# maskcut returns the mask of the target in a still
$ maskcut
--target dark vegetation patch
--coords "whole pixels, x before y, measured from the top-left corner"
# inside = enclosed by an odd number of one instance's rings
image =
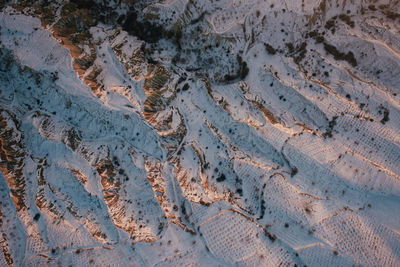
[[[222,182],[226,180],[226,178],[225,174],[222,173],[216,180],[218,182]]]
[[[354,67],[355,67],[358,65],[356,60],[352,51],[350,51],[346,53],[340,52],[336,47],[325,42],[323,43],[325,51],[329,54],[333,55],[334,59],[337,60],[342,60],[347,62]]]
[[[368,6],[368,9],[372,11],[378,11],[378,9],[379,8],[384,15],[388,18],[392,20],[400,19],[400,14],[398,13],[396,13],[391,10],[390,11],[390,6],[388,5],[383,4],[378,6],[378,8],[376,6],[371,4],[371,5]]]
[[[271,234],[270,232],[265,229],[264,228],[264,232],[265,236],[267,236],[273,243],[277,238],[275,234]]]
[[[386,11],[383,13],[387,16],[386,17],[392,20],[400,19],[400,14],[398,13],[393,12],[389,10],[387,11]]]
[[[337,17],[335,16],[333,17],[326,22],[324,27],[326,28],[324,29],[330,30],[332,34],[334,34],[336,30],[335,26],[336,20]]]
[[[330,129],[333,129],[336,124],[337,124],[336,119],[337,121],[338,116],[334,116],[331,121],[329,121],[328,125]]]
[[[237,188],[236,191],[236,193],[240,194],[239,195],[239,196],[243,196],[243,189],[239,188]]]
[[[224,81],[227,82],[236,81],[234,80],[240,79],[242,80],[248,75],[249,69],[247,65],[247,62],[243,61],[242,57],[239,55],[237,55],[237,59],[239,66],[239,67],[236,74],[226,74],[224,77]]]
[[[337,17],[344,22],[352,28],[354,28],[355,24],[348,15],[344,14],[341,14]]]
[[[99,10],[100,8],[100,6],[95,2],[97,1],[89,0],[70,0],[70,2],[75,4],[78,9],[92,9]]]
[[[179,41],[177,52],[173,58],[172,63],[188,71],[193,72],[199,77],[206,78],[213,82],[225,84],[228,83],[236,82],[241,79],[245,79],[249,72],[249,69],[246,61],[244,61],[242,57],[243,51],[232,51],[234,48],[229,40],[214,38],[215,36],[207,38],[201,34],[203,30],[200,24],[192,27],[189,26],[183,30],[181,34],[182,36],[181,40]]]
[[[167,40],[176,48],[176,53],[172,60],[173,63],[189,71],[195,72],[196,76],[207,78],[214,82],[223,83],[230,83],[246,77],[249,71],[247,62],[242,59],[242,51],[232,53],[232,48],[229,39],[206,38],[202,35],[203,27],[201,23],[207,14],[206,12],[200,13],[191,20],[189,25],[183,28],[176,22],[173,26],[167,21],[173,21],[172,18],[165,21],[159,20],[157,16],[147,16],[142,10],[147,5],[146,1],[109,1],[87,0],[71,0],[62,7],[60,20],[54,24],[53,28],[57,34],[70,40],[75,44],[84,44],[91,40],[90,28],[100,22],[110,25],[116,25],[146,43],[142,48],[148,63],[158,64],[152,58],[153,53],[159,49],[157,42],[162,39]],[[55,9],[50,1],[44,1],[43,5],[35,5],[35,13],[48,25],[53,23],[52,18],[56,17],[54,13]],[[77,65],[88,68],[93,64],[92,60],[83,58],[76,60]],[[123,3],[127,5],[123,14],[119,14],[115,11]],[[28,1],[20,4],[21,8],[27,7],[36,1]]]
[[[288,49],[288,51],[290,54],[294,52],[294,47],[292,43],[285,43],[285,44]]]
[[[325,29],[330,30],[332,33],[333,35],[336,31],[336,22],[338,18],[352,28],[356,27],[354,21],[351,20],[350,16],[349,16],[345,14],[341,14],[337,16],[334,16],[327,21],[326,20],[325,26],[324,24]]]
[[[306,38],[312,38],[314,39],[316,43],[321,43],[325,41],[325,39],[323,35],[324,33],[325,35],[325,32],[321,33],[317,30],[312,31],[305,34]]]
[[[323,133],[323,137],[327,138],[331,138],[332,136],[332,132],[334,127],[337,123],[336,121],[338,117],[339,116],[334,116],[328,123],[328,128],[324,134]]]
[[[122,25],[122,29],[126,31],[130,34],[139,38],[140,39],[149,43],[153,43],[158,41],[164,37],[163,28],[160,26],[148,21],[139,21],[136,11],[131,11],[127,16],[126,20]]]
[[[190,87],[188,83],[185,83],[182,88],[182,91],[187,91],[189,88]]]
[[[38,221],[39,220],[41,215],[39,214],[41,213],[36,213],[34,217],[33,216],[34,221]]]
[[[381,104],[379,107],[379,109],[378,113],[382,115],[383,112],[383,118],[379,121],[383,124],[384,124],[389,121],[389,109],[385,107]]]
[[[265,214],[266,207],[265,206],[265,201],[262,193],[261,197],[260,210],[260,215],[258,219],[263,219],[263,218]]]
[[[298,173],[298,168],[294,167],[291,169],[291,174],[290,172],[291,177],[292,177]]]
[[[264,44],[265,48],[268,53],[272,55],[275,55],[276,53],[276,49],[269,44],[265,43]]]
[[[199,202],[201,205],[206,206],[210,206],[210,203],[205,202],[201,199]]]
[[[308,43],[304,42],[302,43],[296,47],[296,56],[294,58],[294,62],[298,64],[303,60],[307,52],[306,46],[307,48],[307,44]]]
[[[240,79],[243,79],[248,75],[249,69],[247,65],[247,62],[243,61],[241,57],[239,55],[238,57],[238,61],[240,66],[239,75]]]
[[[187,216],[187,211],[186,210],[185,203],[186,202],[182,201],[181,206],[181,211],[184,216],[185,216],[185,219],[189,219]]]

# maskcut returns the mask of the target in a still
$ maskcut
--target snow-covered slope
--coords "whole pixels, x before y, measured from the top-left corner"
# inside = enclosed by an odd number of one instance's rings
[[[225,0],[126,1],[16,1],[0,5],[0,192],[0,266],[349,266],[400,266],[400,1],[295,1]]]

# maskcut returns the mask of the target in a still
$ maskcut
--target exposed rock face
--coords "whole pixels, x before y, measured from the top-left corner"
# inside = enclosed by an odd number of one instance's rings
[[[0,136],[1,152],[1,168],[3,175],[6,180],[10,190],[12,200],[17,210],[20,210],[26,208],[25,199],[25,193],[26,183],[23,172],[23,167],[25,154],[25,150],[23,146],[23,134],[17,129],[18,122],[16,119],[14,114],[10,114],[8,111],[1,109],[0,117],[1,129]]]
[[[400,6],[398,1],[276,1],[128,1],[43,1],[0,2],[0,253],[0,266],[109,266],[353,266],[400,266],[400,41]]]

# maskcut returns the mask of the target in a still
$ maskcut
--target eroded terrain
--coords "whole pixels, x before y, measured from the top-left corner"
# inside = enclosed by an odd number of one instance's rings
[[[400,266],[400,1],[355,1],[338,0],[268,1],[250,0],[96,1],[0,1],[0,195],[0,266],[345,266]]]

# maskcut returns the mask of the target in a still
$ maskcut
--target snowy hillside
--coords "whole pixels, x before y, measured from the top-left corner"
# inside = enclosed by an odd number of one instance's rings
[[[0,266],[400,266],[400,1],[334,0],[273,1],[267,0],[138,0],[28,1],[0,1]]]

